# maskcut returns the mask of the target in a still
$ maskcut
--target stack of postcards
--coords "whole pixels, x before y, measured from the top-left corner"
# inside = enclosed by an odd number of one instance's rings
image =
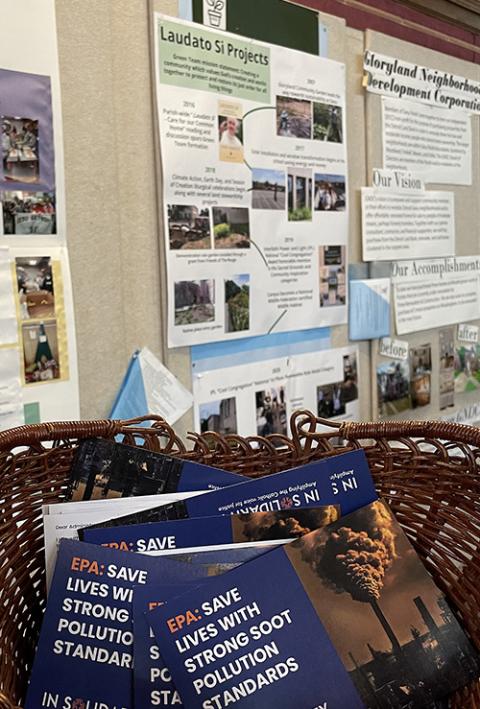
[[[364,452],[358,449],[262,478],[251,479],[197,463],[100,439],[80,443],[71,471],[68,502],[44,507],[45,542],[49,598],[25,705],[26,709],[147,709],[164,705],[203,709],[234,707],[313,709],[353,709],[434,708],[448,706],[446,696],[479,676],[479,660],[469,641],[385,502],[378,499]]]

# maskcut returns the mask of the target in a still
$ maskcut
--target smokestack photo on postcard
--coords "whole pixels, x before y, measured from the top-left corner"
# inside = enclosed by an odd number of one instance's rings
[[[422,709],[433,706],[435,699],[449,694],[454,688],[469,682],[477,673],[477,658],[449,608],[442,593],[437,588],[387,506],[381,501],[377,501],[331,524],[287,545],[285,551],[296,570],[306,591],[362,699],[368,708],[395,707]]]

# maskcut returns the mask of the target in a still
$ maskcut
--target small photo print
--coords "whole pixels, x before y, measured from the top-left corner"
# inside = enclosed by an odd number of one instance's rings
[[[287,137],[308,139],[312,139],[312,103],[307,100],[298,99],[282,96],[276,96],[276,121],[277,135]]]
[[[417,347],[410,347],[411,394],[412,408],[429,405],[431,396],[431,346],[430,344]]]
[[[60,371],[57,330],[57,324],[55,320],[38,323],[26,323],[22,325],[22,334],[24,361],[25,384],[54,380],[60,378]]]
[[[476,391],[480,386],[480,344],[458,344],[455,350],[454,361],[455,391],[458,393]]]
[[[211,236],[209,210],[187,205],[167,205],[168,222],[169,244],[171,249],[206,249],[211,248]]]
[[[319,246],[319,273],[320,307],[326,307],[337,306],[346,304],[346,251],[345,246],[341,245]]]
[[[178,326],[200,323],[211,322],[215,320],[215,283],[213,279],[205,279],[194,281],[180,281],[174,283],[174,295],[175,325]]]
[[[32,319],[43,319],[55,317],[55,309],[54,286],[51,261],[50,257],[17,257],[15,261],[18,293],[21,317],[23,320]]]
[[[1,193],[4,230],[4,235],[29,235],[34,234],[47,235],[56,233],[56,219],[55,192],[6,191]]]
[[[249,329],[250,283],[250,278],[249,274],[241,274],[224,280],[225,294],[225,332],[233,332],[243,331]]]
[[[214,240],[215,249],[250,248],[250,234],[249,211],[247,207],[213,207],[212,209]]]
[[[454,405],[455,383],[455,335],[453,327],[447,327],[439,330],[439,408],[441,410]]]
[[[38,121],[30,118],[2,116],[2,154],[4,178],[6,180],[28,183],[34,183],[39,181],[39,156]]]
[[[317,415],[322,418],[331,418],[343,415],[347,413],[347,404],[358,399],[358,380],[356,354],[343,356],[343,380],[332,384],[317,386]]]
[[[408,360],[398,360],[384,363],[377,366],[377,379],[378,405],[380,416],[386,416],[396,414],[411,408],[410,385],[409,365]]]
[[[285,173],[281,171],[256,168],[252,168],[252,209],[285,210],[285,200],[286,184]]]
[[[213,431],[223,435],[237,433],[237,423],[236,400],[235,396],[228,398],[202,404],[199,405],[199,415],[201,432]]]
[[[279,385],[255,392],[256,412],[256,420],[257,434],[263,436],[274,434],[287,435],[287,421],[286,404],[285,385]]]
[[[219,157],[221,161],[234,162],[243,162],[243,129],[242,120],[243,110],[241,104],[234,102],[223,100],[219,102],[217,119],[219,147],[220,152]]]
[[[346,208],[346,189],[345,176],[341,175],[319,174],[315,174],[314,179],[314,207],[315,211],[330,211],[343,212]]]
[[[314,102],[313,105],[313,139],[338,143],[343,143],[342,112],[342,108],[336,105]]]
[[[301,168],[287,168],[288,202],[288,221],[307,221],[312,219],[312,171]]]

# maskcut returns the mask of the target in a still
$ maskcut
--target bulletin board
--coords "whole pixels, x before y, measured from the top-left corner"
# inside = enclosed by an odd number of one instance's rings
[[[173,0],[154,0],[149,4],[124,0],[99,5],[92,1],[74,5],[64,0],[56,0],[64,127],[67,221],[76,318],[82,417],[102,417],[107,415],[133,351],[147,345],[189,389],[192,385],[190,347],[168,349],[166,334],[166,290],[161,193],[160,147],[156,141],[156,119],[152,110],[154,91],[151,68],[151,10],[178,17],[183,5]],[[239,21],[251,16],[251,36],[274,42],[274,36],[261,34],[263,26],[272,31],[271,17],[278,18],[274,5],[301,18],[298,30],[307,51],[318,52],[318,26],[326,28],[327,40],[324,45],[328,57],[346,63],[347,84],[347,132],[349,220],[349,262],[362,262],[361,206],[360,189],[370,184],[372,167],[381,167],[380,97],[366,94],[362,84],[364,50],[368,47],[432,67],[444,68],[467,77],[478,78],[478,66],[382,34],[357,30],[347,26],[343,19],[322,13],[311,32],[305,32],[306,10],[280,0],[270,1],[264,18],[256,10],[237,17],[236,11],[246,3],[232,1],[232,15],[240,32],[247,34],[248,27]],[[478,117],[473,117],[473,183],[471,187],[445,186],[455,192],[457,255],[473,253],[479,248],[478,191],[479,172],[478,149]],[[403,418],[438,418],[477,400],[475,392],[455,393],[455,408],[440,411],[438,399],[438,332],[424,331],[403,337],[414,346],[431,343],[432,393],[430,405],[388,415]],[[378,354],[375,341],[359,341],[358,383],[361,419],[367,420],[378,417],[376,370],[378,363],[386,360]],[[347,325],[331,327],[330,347],[346,347],[349,343]],[[279,43],[284,42],[292,25],[291,17],[275,23]],[[175,425],[180,434],[193,429],[193,413],[188,413]],[[78,120],[87,103],[89,120]],[[92,140],[92,135],[100,133],[102,140]]]
[[[459,381],[454,396],[454,405],[442,408],[439,398],[440,355],[438,329],[431,329],[398,337],[409,342],[410,348],[420,348],[424,345],[431,344],[431,400],[429,404],[407,409],[394,413],[380,412],[378,404],[376,370],[380,363],[386,363],[389,359],[378,355],[378,341],[372,341],[372,381],[375,385],[371,392],[372,406],[372,418],[411,418],[432,419],[450,415],[455,411],[469,405],[476,398],[474,388],[467,392],[459,390]],[[456,256],[465,256],[477,253],[480,245],[480,204],[478,198],[480,185],[479,136],[479,117],[472,114],[472,184],[468,186],[429,183],[427,189],[447,190],[454,193],[455,214]],[[480,80],[480,67],[475,64],[368,30],[365,34],[365,47],[379,53],[400,58],[416,64],[454,73],[476,81]],[[368,92],[366,99],[367,151],[367,175],[371,176],[372,169],[382,164],[382,136],[381,97]],[[456,349],[462,346],[457,341],[457,328],[453,325]],[[480,321],[471,321],[471,324],[478,325]],[[395,326],[392,320],[392,333]]]

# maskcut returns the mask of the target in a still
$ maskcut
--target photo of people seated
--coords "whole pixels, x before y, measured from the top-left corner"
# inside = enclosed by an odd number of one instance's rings
[[[38,121],[26,118],[3,116],[2,121],[2,144],[3,176],[5,180],[30,183],[39,182],[39,156]]]

